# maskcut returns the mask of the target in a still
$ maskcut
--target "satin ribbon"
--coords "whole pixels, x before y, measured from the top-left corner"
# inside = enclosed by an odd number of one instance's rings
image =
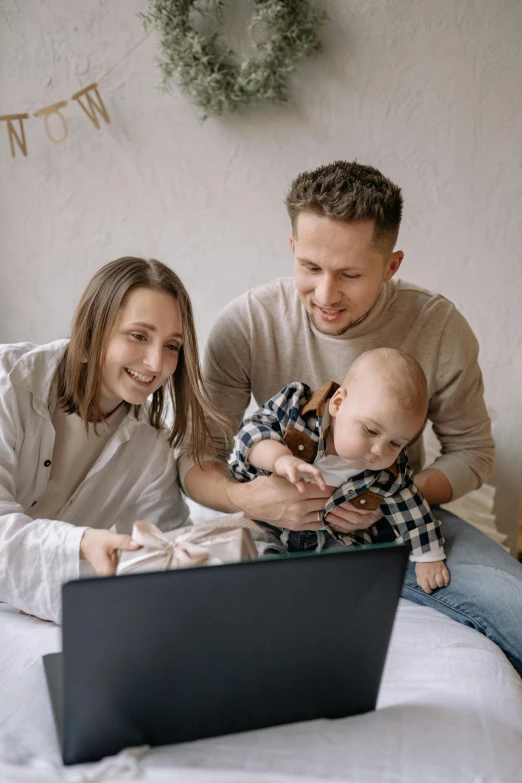
[[[156,525],[143,521],[134,522],[132,533],[132,540],[148,550],[144,553],[137,553],[132,557],[125,556],[125,560],[118,565],[117,575],[133,572],[145,566],[155,565],[154,570],[165,570],[206,565],[219,565],[227,561],[212,555],[212,546],[217,544],[238,543],[237,532],[243,530],[264,533],[256,524],[241,512],[216,519],[204,524],[184,527],[164,533]],[[253,538],[248,533],[248,539],[240,543],[247,543],[247,556],[258,557]]]

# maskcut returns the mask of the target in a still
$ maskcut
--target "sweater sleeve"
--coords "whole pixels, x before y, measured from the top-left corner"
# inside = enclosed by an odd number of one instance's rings
[[[433,423],[433,430],[441,445],[441,454],[428,468],[438,469],[448,478],[453,490],[452,499],[456,499],[468,492],[479,487],[489,476],[492,470],[494,454],[494,443],[491,432],[491,424],[485,403],[482,375],[478,362],[478,343],[468,323],[454,307],[440,338],[436,391],[430,401],[428,416]]]
[[[202,366],[204,382],[210,398],[220,411],[228,416],[232,433],[237,432],[251,397],[250,367],[251,357],[251,333],[248,310],[242,297],[229,304],[219,315],[209,335],[203,357]],[[234,440],[225,438],[210,420],[209,424],[217,450],[217,459],[225,464],[232,450]],[[185,476],[196,463],[189,455],[187,449],[183,447],[178,451],[178,468],[180,481],[184,489]],[[216,460],[216,456],[208,454],[201,461]]]
[[[0,600],[9,603],[22,610],[43,619],[60,622],[61,612],[61,587],[64,582],[79,578],[80,560],[79,551],[81,538],[86,528],[55,520],[29,518],[16,500],[16,482],[18,463],[16,448],[17,437],[16,424],[20,419],[16,406],[15,395],[6,391],[0,398]]]

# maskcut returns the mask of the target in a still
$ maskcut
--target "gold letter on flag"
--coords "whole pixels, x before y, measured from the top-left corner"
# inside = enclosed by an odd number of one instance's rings
[[[12,157],[15,157],[15,148],[14,143],[15,139],[24,156],[27,156],[27,147],[23,122],[23,120],[30,116],[26,113],[20,114],[6,115],[0,116],[0,121],[6,121],[7,123],[9,139]],[[19,124],[20,136],[18,134],[12,122],[18,120]]]
[[[93,122],[97,129],[101,129],[96,112],[96,110],[107,123],[111,122],[98,90],[97,84],[94,83],[72,95],[72,100],[77,100],[80,106],[87,116]],[[82,102],[82,98],[86,99],[87,105]],[[94,96],[90,94],[91,90]]]
[[[66,121],[60,110],[62,108],[68,104],[65,100],[43,108],[34,113],[35,118],[36,117],[44,116],[45,129],[49,139],[56,144],[62,143],[68,137],[68,129]],[[49,125],[49,117],[53,114],[57,114],[61,121],[63,129],[63,134],[60,139],[56,139],[52,134]]]

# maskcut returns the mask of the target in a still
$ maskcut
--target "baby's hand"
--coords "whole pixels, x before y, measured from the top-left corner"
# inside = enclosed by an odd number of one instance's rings
[[[431,594],[435,589],[444,587],[448,585],[450,581],[450,574],[448,569],[445,564],[445,561],[437,561],[433,562],[418,562],[414,565],[418,584],[427,594]]]
[[[298,458],[291,455],[284,455],[276,460],[274,466],[274,471],[280,476],[287,479],[288,481],[296,486],[299,492],[304,492],[306,488],[306,479],[318,485],[322,491],[326,490],[326,484],[322,474],[319,470],[312,465]]]

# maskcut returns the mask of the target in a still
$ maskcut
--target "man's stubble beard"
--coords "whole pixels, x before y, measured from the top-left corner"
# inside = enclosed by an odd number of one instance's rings
[[[325,331],[320,327],[312,313],[308,311],[305,304],[305,308],[309,320],[320,333],[323,334],[333,336],[341,336],[357,325],[365,320],[374,307],[378,300],[384,283],[384,279],[382,279],[376,296],[372,304],[365,313],[359,318],[342,327],[335,331]]]
[[[370,312],[374,305],[367,311],[364,315],[359,318],[340,328],[335,331],[325,330],[320,327],[315,318],[311,313],[307,311],[307,315],[309,320],[317,330],[319,333],[329,336],[342,336],[352,328],[360,323],[365,320]]]

